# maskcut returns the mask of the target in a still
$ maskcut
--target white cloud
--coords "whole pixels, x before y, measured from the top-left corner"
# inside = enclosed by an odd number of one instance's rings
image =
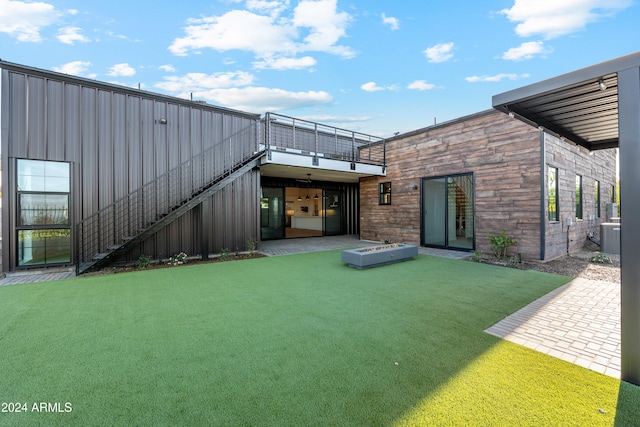
[[[407,87],[408,89],[417,90],[431,90],[436,88],[435,84],[428,83],[424,80],[416,80],[408,85]]]
[[[379,86],[374,82],[367,82],[369,83],[362,84],[360,88],[365,91],[370,92],[381,91],[386,89],[384,88]]]
[[[42,28],[52,25],[62,15],[53,5],[42,2],[29,2],[6,0],[0,0],[0,32],[6,33],[10,36],[22,42],[39,42],[43,40],[40,32]]]
[[[505,79],[513,80],[517,80],[527,78],[531,76],[525,73],[520,75],[512,73],[501,73],[496,75],[487,75],[481,76],[473,75],[475,76],[466,77],[465,80],[472,83],[479,82],[499,82]]]
[[[66,74],[80,76],[84,76],[85,71],[92,65],[91,62],[85,61],[74,61],[65,64],[59,67],[52,67],[54,71]]]
[[[502,56],[502,59],[514,61],[526,60],[534,58],[535,56],[551,52],[551,49],[545,47],[543,41],[535,41],[533,42],[527,42],[523,43],[518,47],[508,49]]]
[[[393,17],[387,17],[385,13],[381,13],[383,14],[381,15],[383,24],[388,25],[389,25],[391,29],[395,31],[399,29],[399,21],[397,18]]]
[[[254,80],[254,76],[246,72],[239,71],[237,72],[230,72],[209,74],[201,73],[189,73],[183,76],[170,76],[164,77],[164,81],[156,84],[155,87],[171,92],[178,93],[186,93],[216,89],[244,86],[252,84]]]
[[[259,12],[277,15],[283,11],[288,7],[288,1],[283,2],[281,1],[250,0],[247,0],[246,5],[249,10],[254,10]]]
[[[297,30],[304,29],[308,29],[309,34],[304,38],[304,42],[298,46],[303,51],[314,51],[327,52],[346,57],[350,57],[354,56],[353,51],[347,47],[336,45],[339,39],[346,35],[346,29],[351,19],[350,15],[345,12],[337,12],[337,0],[319,0],[315,1],[307,0],[301,0],[294,10],[293,23]]]
[[[175,67],[169,64],[165,64],[158,67],[159,69],[164,71],[167,72],[174,72],[176,71]]]
[[[114,65],[110,69],[108,76],[122,76],[127,77],[132,76],[136,74],[136,70],[127,63],[122,63]]]
[[[256,112],[273,111],[306,107],[317,105],[326,104],[332,101],[331,95],[323,91],[292,92],[276,88],[256,87],[246,87],[244,88],[214,89],[207,91],[193,92],[193,96],[199,99],[206,99],[216,103],[228,106],[236,109]]]
[[[254,62],[253,64],[255,69],[275,69],[279,70],[294,69],[301,69],[310,67],[315,65],[317,62],[314,58],[309,56],[306,56],[301,58],[266,58],[261,61]]]
[[[219,16],[212,16],[190,19],[184,30],[186,36],[176,38],[168,48],[173,54],[183,56],[193,53],[198,53],[205,49],[213,49],[218,51],[239,50],[252,52],[260,61],[255,62],[259,66],[269,65],[269,58],[294,58],[299,53],[312,51],[329,53],[348,58],[354,56],[354,52],[348,47],[337,44],[340,38],[345,37],[347,26],[351,19],[349,14],[337,11],[337,0],[302,0],[287,16],[283,13],[289,10],[289,2],[267,1],[247,1],[248,10],[233,10]],[[296,67],[305,62],[310,63],[306,56],[304,61],[296,62]]]
[[[75,27],[64,27],[58,30],[57,38],[61,43],[72,45],[76,42],[89,42],[90,39],[79,33],[82,29]]]
[[[503,9],[499,13],[504,14],[511,22],[518,23],[515,30],[518,35],[524,37],[539,35],[549,39],[572,33],[581,30],[588,24],[613,15],[618,11],[627,8],[632,4],[632,0],[515,0],[514,5],[508,9]]]
[[[155,87],[175,94],[180,97],[188,99],[192,96],[199,99],[241,110],[260,112],[267,110],[273,111],[319,105],[328,103],[332,101],[331,95],[323,91],[290,92],[282,89],[251,86],[254,81],[254,76],[250,73],[238,71],[234,72],[207,74],[203,73],[190,73],[183,76],[166,76],[163,81],[154,85]]]
[[[454,43],[452,42],[446,43],[438,44],[428,48],[423,52],[429,61],[435,63],[446,62],[454,56],[452,52],[454,48]]]
[[[299,119],[320,123],[351,123],[369,121],[374,117],[368,116],[343,116],[321,115],[308,115],[306,116],[298,116]]]

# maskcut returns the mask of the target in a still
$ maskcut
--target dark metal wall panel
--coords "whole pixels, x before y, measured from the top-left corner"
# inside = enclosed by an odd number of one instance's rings
[[[41,78],[31,78],[28,83],[27,90],[27,143],[28,151],[25,152],[26,157],[35,158],[44,158],[46,154],[45,143],[45,127],[46,119],[45,108],[46,104],[42,102],[45,98],[45,81]]]
[[[97,90],[93,88],[82,87],[81,110],[81,118],[79,131],[81,135],[81,161],[82,174],[80,178],[82,183],[82,194],[72,196],[82,198],[82,208],[81,217],[98,210],[99,181],[95,177],[98,163],[97,142],[97,129],[95,120],[97,107],[96,104]]]
[[[140,114],[141,108],[141,99],[137,97],[127,97],[127,109],[126,116],[127,123],[126,140],[126,144],[128,148],[127,156],[128,170],[128,193],[141,187],[143,183],[142,166],[142,157],[143,147],[139,142],[141,138],[142,130]]]
[[[64,106],[64,87],[61,82],[50,82],[47,86],[46,120],[46,136],[45,140],[46,148],[46,157],[53,160],[63,160],[65,157],[65,135]]]
[[[200,161],[186,176],[180,177],[181,194],[192,194],[196,175],[202,181],[205,171],[215,166],[230,168],[231,154],[253,152],[257,146],[255,131],[259,116],[163,96],[39,70],[27,70],[2,63],[2,103],[8,107],[2,110],[3,136],[7,140],[2,154],[6,159],[19,158],[65,161],[72,162],[72,222],[77,223],[153,180],[216,145],[216,160]],[[165,256],[189,243],[188,252],[193,253],[200,249],[197,233],[199,215],[190,213],[161,232],[163,236],[145,242],[141,250],[152,256],[161,253]],[[247,196],[248,189],[239,190],[238,198],[248,197],[252,202],[233,203],[223,198],[221,204],[231,210],[234,206],[257,210],[258,197],[256,188]],[[249,230],[257,236],[255,227],[235,226],[229,218],[234,216],[228,212],[220,224],[224,228],[230,223],[233,230]],[[241,231],[233,231],[232,241],[222,241],[227,247],[246,241]],[[15,184],[7,171],[3,171],[5,189]],[[5,237],[5,249],[11,252],[17,243]],[[158,202],[152,199],[144,203],[144,209],[153,210]],[[115,219],[106,216],[104,228],[115,227]],[[225,190],[225,197],[235,194]],[[217,234],[226,235],[226,228]],[[143,207],[131,206],[132,211]],[[130,230],[121,230],[124,236]],[[12,236],[13,228],[6,232]]]
[[[114,177],[119,177],[114,181],[113,194],[113,198],[118,199],[126,196],[129,192],[129,171],[127,159],[128,150],[127,143],[127,106],[126,97],[121,94],[114,94],[112,102],[113,107],[112,120],[112,130],[113,134],[112,139],[113,165],[112,165]]]

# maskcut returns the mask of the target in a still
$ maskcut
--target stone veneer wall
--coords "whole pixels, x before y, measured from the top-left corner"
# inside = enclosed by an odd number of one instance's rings
[[[520,253],[524,259],[540,259],[540,209],[541,197],[546,197],[546,191],[541,195],[540,184],[541,156],[540,151],[540,130],[497,111],[489,110],[483,112],[405,134],[387,141],[387,177],[362,178],[360,185],[360,235],[362,239],[408,243],[420,245],[421,222],[420,185],[422,178],[473,172],[475,179],[475,224],[476,250],[490,252],[488,233],[504,230],[517,241],[510,254]],[[591,212],[588,203],[594,187],[588,187],[589,176],[601,176],[602,201],[608,200],[605,175],[610,173],[610,154],[590,156],[571,146],[565,148],[555,143],[553,155],[549,153],[546,158],[564,166],[566,161],[584,167],[584,213]],[[565,167],[560,175],[561,216],[570,192],[575,193],[575,174]],[[392,182],[392,205],[378,205],[378,185],[382,182]],[[560,235],[547,225],[547,241],[555,250],[547,250],[545,258],[556,255]],[[599,166],[592,171],[585,170],[594,158]],[[575,245],[583,244],[576,231]]]

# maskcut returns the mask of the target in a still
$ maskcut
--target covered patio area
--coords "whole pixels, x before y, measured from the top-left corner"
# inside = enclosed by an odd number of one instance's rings
[[[624,207],[621,213],[621,223],[624,228],[621,239],[621,380],[640,385],[640,265],[637,261],[637,255],[640,251],[640,226],[635,219],[640,217],[640,200],[635,193],[640,186],[640,94],[640,51],[632,54],[598,64],[494,96],[492,101],[493,107],[543,130],[554,134],[567,142],[581,146],[590,151],[619,147],[621,194]]]

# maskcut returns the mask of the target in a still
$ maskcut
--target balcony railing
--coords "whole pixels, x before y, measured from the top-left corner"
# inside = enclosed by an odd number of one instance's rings
[[[379,137],[320,124],[273,113],[266,113],[263,125],[265,146],[268,153],[272,151],[284,151],[291,153],[310,156],[316,159],[320,157],[337,160],[383,166],[386,164],[385,140]]]

